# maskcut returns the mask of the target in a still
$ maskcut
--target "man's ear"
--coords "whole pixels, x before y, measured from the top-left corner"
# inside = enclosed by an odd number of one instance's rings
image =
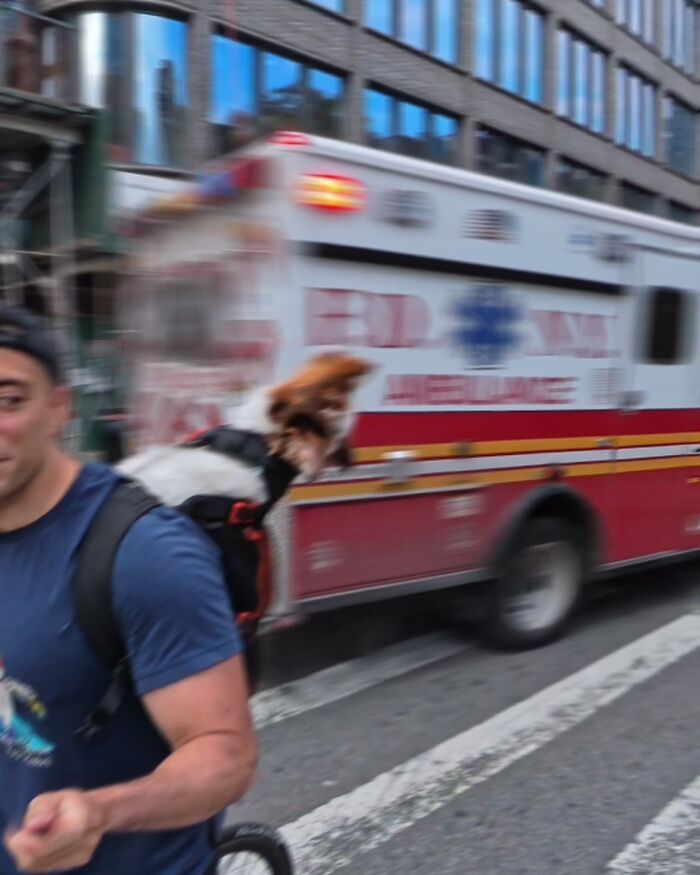
[[[58,385],[51,388],[51,400],[50,404],[51,414],[51,432],[54,437],[59,437],[71,418],[72,406],[72,393],[70,387],[63,385]]]

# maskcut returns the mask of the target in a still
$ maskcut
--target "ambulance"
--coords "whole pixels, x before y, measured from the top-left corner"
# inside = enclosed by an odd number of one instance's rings
[[[251,388],[284,377],[310,355],[345,348],[371,360],[377,367],[361,392],[353,434],[354,466],[296,486],[275,515],[273,527],[277,556],[275,620],[409,593],[451,591],[479,582],[483,630],[492,642],[517,649],[538,646],[558,636],[572,615],[586,583],[602,574],[690,555],[700,549],[700,339],[697,284],[700,273],[700,230],[645,214],[343,142],[286,131],[205,169],[178,195],[152,204],[129,223],[134,245],[119,300],[128,362],[133,448],[178,439],[191,431],[220,424]]]

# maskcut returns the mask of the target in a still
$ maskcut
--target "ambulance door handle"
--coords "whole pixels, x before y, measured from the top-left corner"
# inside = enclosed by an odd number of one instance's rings
[[[386,483],[397,484],[404,483],[412,479],[412,463],[415,458],[415,452],[407,450],[391,451],[382,454],[381,458],[384,465],[384,478]]]

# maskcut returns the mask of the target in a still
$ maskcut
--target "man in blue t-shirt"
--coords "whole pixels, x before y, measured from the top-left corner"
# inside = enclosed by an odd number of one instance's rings
[[[62,382],[56,351],[44,323],[25,311],[0,307],[0,835],[0,874],[68,871],[99,875],[204,875],[214,869],[213,845],[219,813],[244,793],[252,779],[256,756],[240,642],[231,613],[216,549],[192,523],[171,509],[152,510],[132,526],[118,550],[113,579],[114,611],[127,652],[136,696],[124,703],[104,729],[90,740],[75,734],[109,685],[110,673],[92,653],[76,621],[71,595],[76,550],[102,504],[120,480],[108,467],[82,465],[61,451],[58,438],[69,416],[70,394]]]

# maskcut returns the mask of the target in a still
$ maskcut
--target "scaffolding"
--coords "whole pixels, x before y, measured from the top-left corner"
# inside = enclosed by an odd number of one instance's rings
[[[76,149],[82,142],[88,121],[95,116],[92,111],[71,101],[41,94],[41,82],[22,78],[22,73],[40,64],[45,28],[72,30],[72,25],[40,14],[29,6],[0,0],[0,299],[8,303],[28,305],[43,312],[52,320],[63,352],[65,369],[70,379],[78,367],[76,319],[76,214],[74,196],[73,163]],[[80,417],[76,416],[66,437],[68,448],[77,452],[82,442]],[[41,225],[42,234],[28,234],[26,229]],[[8,75],[9,56],[18,60]],[[31,236],[44,238],[38,244],[29,241]]]

